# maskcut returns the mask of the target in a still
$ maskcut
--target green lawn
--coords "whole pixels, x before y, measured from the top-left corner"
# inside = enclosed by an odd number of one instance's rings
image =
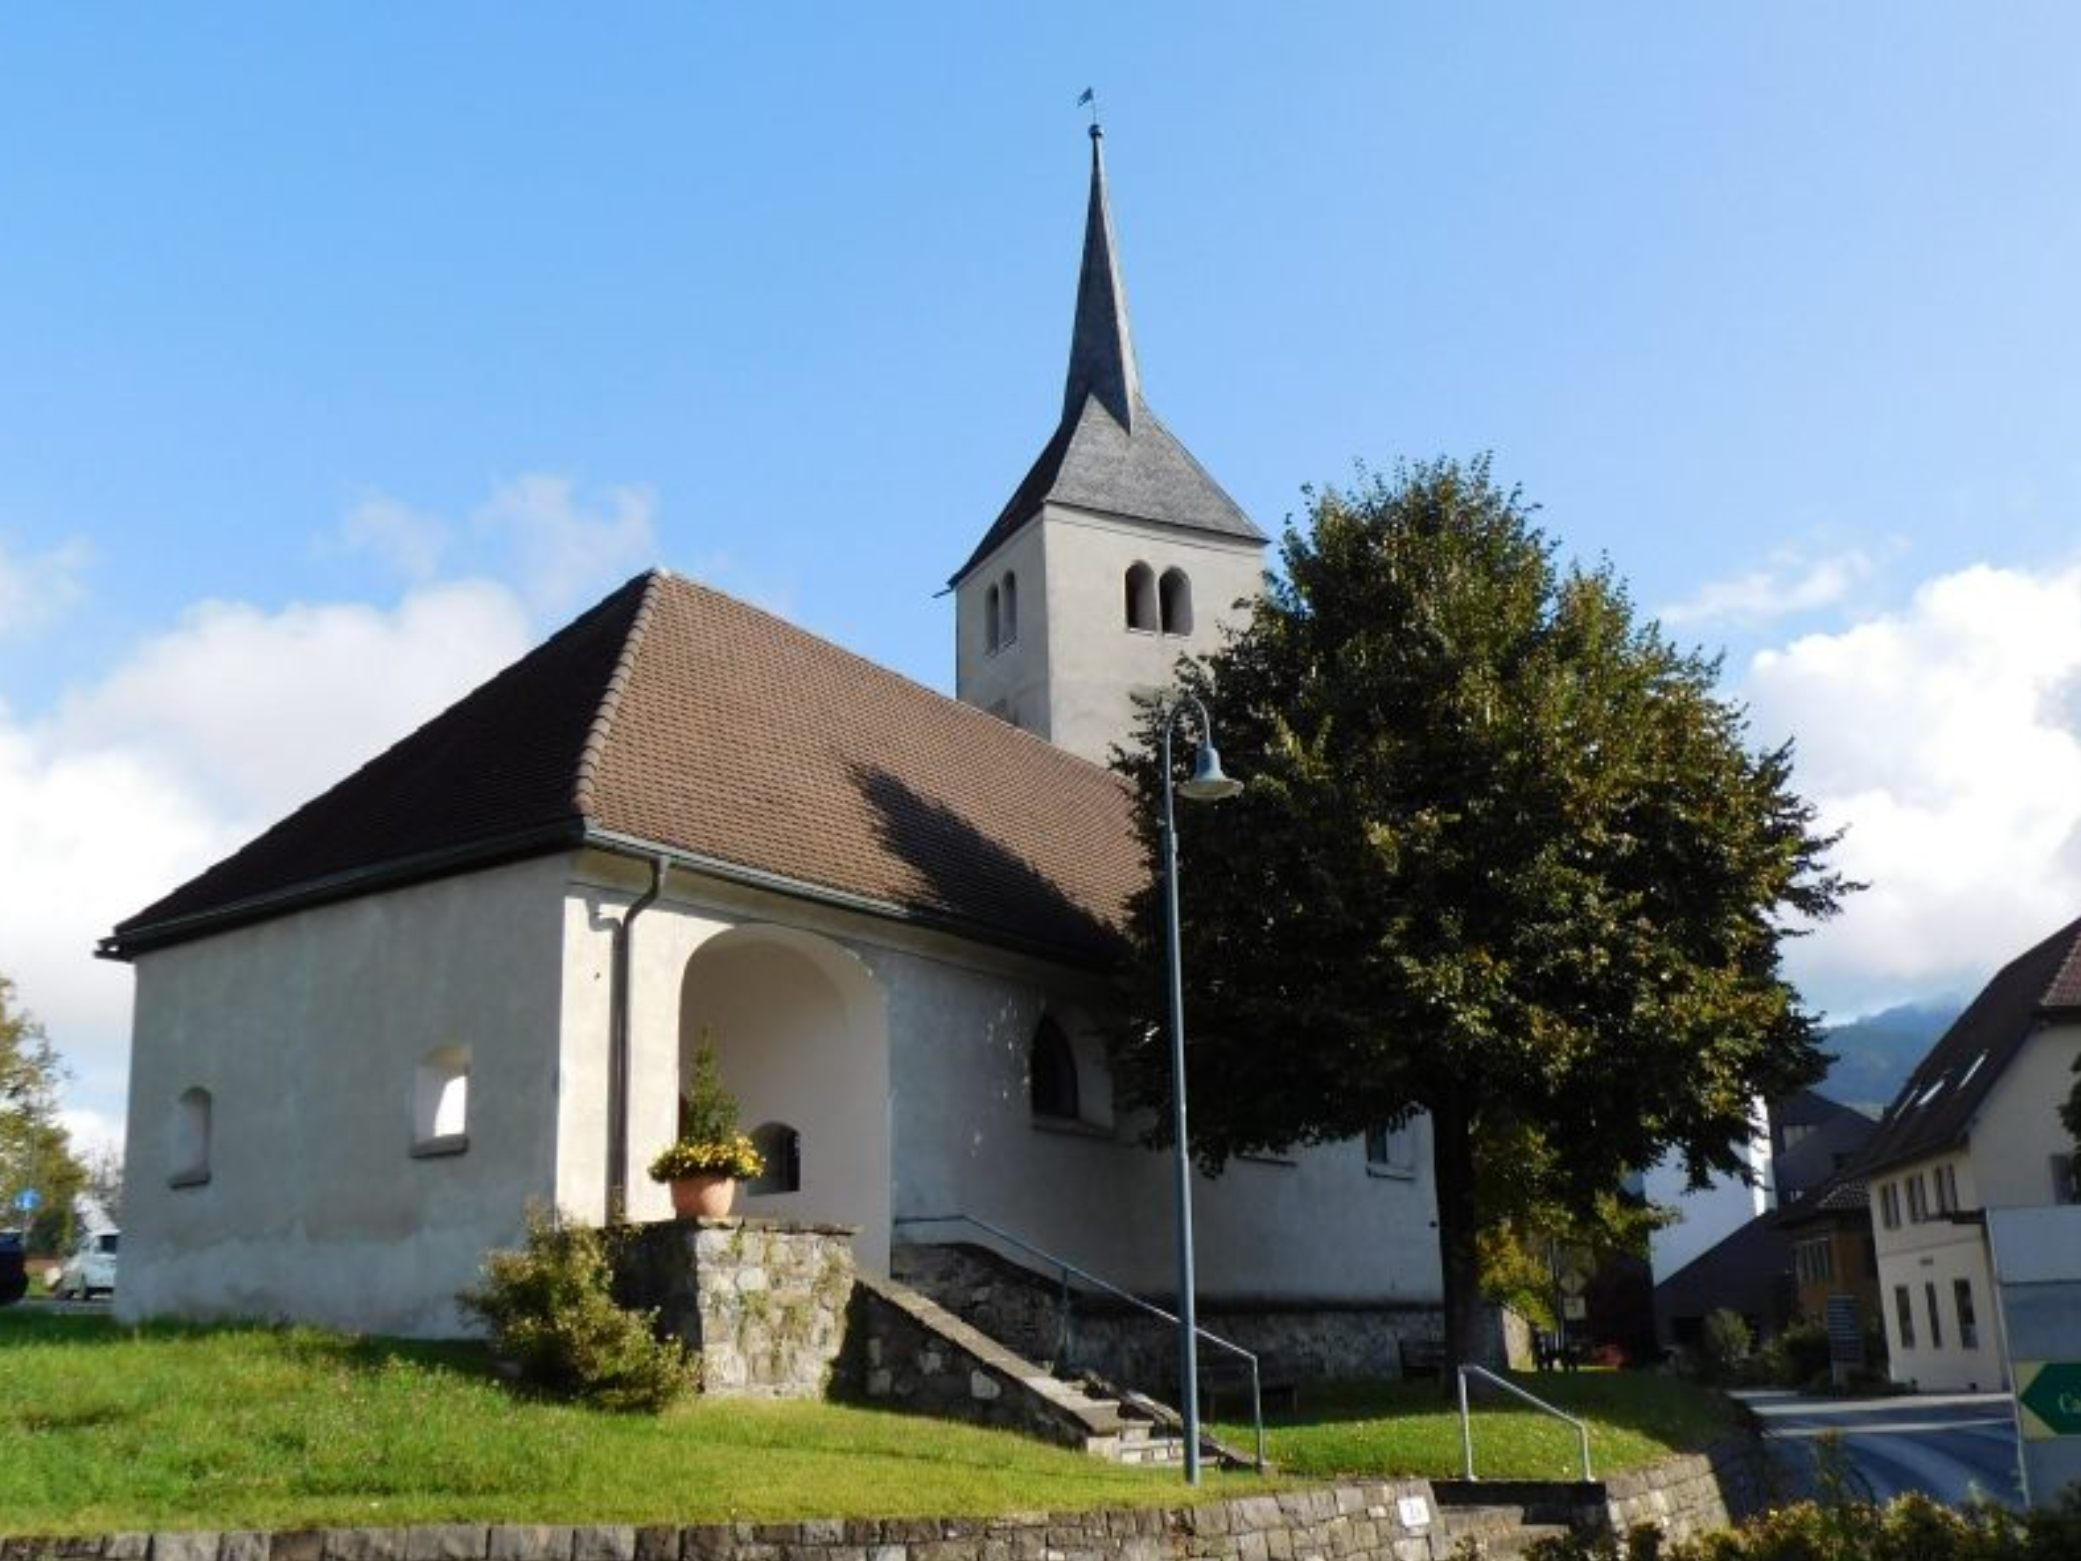
[[[697,1402],[653,1420],[521,1400],[489,1377],[482,1349],[347,1338],[314,1330],[152,1328],[133,1333],[100,1318],[0,1310],[0,1533],[60,1534],[165,1527],[385,1526],[447,1520],[640,1523],[816,1517],[946,1515],[1155,1503],[1178,1499],[1178,1474],[1118,1467],[1015,1435],[861,1409],[802,1403]],[[1262,1489],[1257,1480],[1234,1475],[1215,1488]]]
[[[1456,1401],[1434,1381],[1413,1382],[1327,1382],[1302,1385],[1295,1410],[1268,1416],[1268,1455],[1285,1475],[1318,1478],[1357,1473],[1456,1478],[1463,1469]],[[1640,1373],[1585,1371],[1577,1373],[1514,1374],[1525,1389],[1590,1423],[1593,1465],[1600,1477],[1705,1446],[1733,1428],[1735,1411],[1728,1400],[1677,1379]],[[1492,1387],[1476,1387],[1471,1399],[1477,1473],[1487,1478],[1576,1478],[1581,1467],[1575,1430],[1523,1406]],[[1251,1428],[1224,1417],[1221,1434],[1247,1447]]]

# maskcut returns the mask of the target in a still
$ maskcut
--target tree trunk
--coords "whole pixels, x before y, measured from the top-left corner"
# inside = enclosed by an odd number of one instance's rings
[[[1434,1173],[1438,1212],[1439,1247],[1444,1288],[1446,1378],[1449,1382],[1457,1365],[1481,1362],[1483,1338],[1472,1112],[1466,1099],[1456,1091],[1445,1094],[1433,1107]]]

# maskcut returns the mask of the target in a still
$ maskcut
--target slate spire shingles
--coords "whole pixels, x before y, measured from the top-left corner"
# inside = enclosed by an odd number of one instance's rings
[[[609,835],[814,893],[828,894],[984,937],[1096,960],[1110,954],[1127,899],[1145,875],[1124,783],[1103,769],[727,596],[661,570],[636,577],[547,642],[223,862],[121,924],[105,947],[119,956],[308,903],[575,844]]]
[[[1143,398],[1117,238],[1113,226],[1101,135],[1093,126],[1090,194],[1062,412],[1057,428],[980,543],[949,582],[956,585],[1049,502],[1260,544],[1267,538],[1151,410]]]

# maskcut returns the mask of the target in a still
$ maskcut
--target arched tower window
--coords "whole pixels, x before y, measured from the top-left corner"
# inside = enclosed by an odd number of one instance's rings
[[[467,1047],[450,1045],[433,1048],[424,1056],[415,1073],[413,1099],[415,1154],[452,1153],[467,1147],[470,1053]]]
[[[762,1174],[746,1183],[745,1188],[748,1197],[798,1192],[801,1188],[800,1133],[791,1126],[781,1122],[768,1122],[754,1129],[750,1136],[764,1163]]]
[[[1130,630],[1157,631],[1160,624],[1157,585],[1154,571],[1145,563],[1137,562],[1127,570],[1125,578],[1125,624]]]
[[[185,1091],[176,1099],[172,1128],[170,1187],[200,1186],[210,1180],[213,1099],[209,1090],[195,1086]]]
[[[1001,586],[1001,609],[1000,614],[1001,644],[1009,645],[1018,639],[1018,599],[1016,574],[1007,571]]]
[[[1079,1118],[1079,1097],[1076,1059],[1068,1038],[1053,1017],[1043,1017],[1033,1036],[1029,1059],[1029,1080],[1031,1108],[1036,1117],[1073,1121]]]
[[[986,650],[994,654],[1000,646],[1000,590],[994,583],[986,590],[984,609]]]
[[[1172,568],[1165,571],[1160,580],[1160,608],[1162,633],[1188,636],[1193,630],[1193,613],[1190,580],[1181,569]]]

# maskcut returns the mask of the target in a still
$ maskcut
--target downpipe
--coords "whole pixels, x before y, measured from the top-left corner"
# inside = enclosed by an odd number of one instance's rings
[[[617,924],[614,936],[607,1122],[608,1171],[606,1201],[606,1222],[611,1225],[627,1220],[632,986],[632,934],[637,919],[662,895],[669,872],[669,859],[661,854],[653,858],[651,886],[633,902]]]

